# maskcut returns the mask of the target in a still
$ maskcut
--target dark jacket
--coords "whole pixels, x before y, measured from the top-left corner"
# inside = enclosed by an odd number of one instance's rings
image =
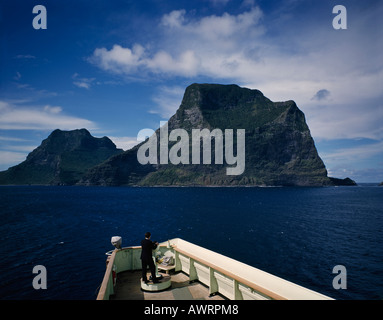
[[[156,249],[157,247],[157,245],[153,242],[151,240],[145,239],[141,241],[141,245],[142,249],[141,256],[140,258],[145,261],[153,260],[152,259],[152,250]]]

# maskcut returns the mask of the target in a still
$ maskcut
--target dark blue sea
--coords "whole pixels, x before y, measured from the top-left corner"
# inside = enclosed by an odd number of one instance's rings
[[[123,246],[138,245],[146,231],[150,231],[153,239],[161,242],[171,238],[179,237],[337,299],[383,299],[383,187],[365,185],[354,187],[295,188],[182,188],[76,187],[0,187],[0,300],[48,299],[95,300],[105,270],[105,252],[113,249],[109,239],[116,235],[122,236]],[[47,271],[47,289],[35,290],[31,284],[35,275],[32,271],[35,265],[44,265]],[[332,269],[339,264],[347,268],[346,289],[334,289],[332,284],[335,276]]]

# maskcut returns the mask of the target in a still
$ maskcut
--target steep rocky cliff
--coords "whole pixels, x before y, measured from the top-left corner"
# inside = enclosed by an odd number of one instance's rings
[[[137,159],[137,152],[146,142],[140,144],[132,149],[111,158],[105,162],[91,169],[81,180],[78,184],[87,185],[215,185],[296,186],[315,186],[332,185],[333,183],[327,176],[327,171],[324,164],[319,156],[302,112],[293,101],[281,102],[272,102],[259,91],[242,88],[236,85],[194,84],[186,89],[182,102],[176,113],[168,122],[168,132],[178,129],[184,129],[188,134],[190,146],[192,145],[192,130],[203,129],[213,130],[218,128],[223,132],[227,129],[232,129],[234,133],[234,151],[238,143],[235,137],[236,130],[245,129],[245,165],[243,173],[236,175],[228,175],[227,170],[231,165],[224,162],[220,164],[216,163],[215,145],[216,139],[212,139],[212,159],[211,164],[195,164],[190,160],[189,164],[164,164],[159,162],[142,165]],[[178,142],[169,142],[170,149]],[[159,128],[155,135],[160,136]],[[160,138],[156,142],[158,147]],[[201,156],[203,151],[201,142]]]

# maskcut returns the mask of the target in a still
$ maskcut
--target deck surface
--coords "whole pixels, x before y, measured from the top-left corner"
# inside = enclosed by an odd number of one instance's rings
[[[126,271],[118,274],[115,290],[115,295],[109,297],[113,300],[226,300],[223,296],[217,294],[209,298],[209,289],[198,281],[194,282],[190,284],[188,276],[182,272],[172,273],[170,274],[171,278],[171,287],[161,292],[145,292],[141,290],[141,271]]]

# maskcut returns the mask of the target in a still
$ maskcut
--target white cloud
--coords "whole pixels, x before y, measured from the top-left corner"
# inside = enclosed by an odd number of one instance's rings
[[[53,106],[47,105],[45,106],[44,106],[43,110],[48,113],[54,114],[58,114],[59,113],[63,110],[62,109],[60,106]]]
[[[160,47],[157,51],[149,50],[140,44],[136,44],[130,49],[116,44],[109,50],[105,48],[97,48],[89,60],[104,70],[119,74],[131,75],[137,72],[146,72],[158,74],[192,77],[198,75],[223,75],[228,72],[232,75],[232,67],[236,57],[231,55],[238,51],[241,37],[252,37],[262,33],[263,28],[257,26],[263,14],[259,8],[254,8],[249,11],[236,16],[226,13],[221,16],[210,16],[199,19],[185,19],[186,10],[177,10],[163,16],[160,25],[163,35],[159,41]],[[220,70],[226,66],[226,70]],[[221,54],[217,53],[222,49]]]
[[[71,130],[81,128],[95,129],[96,125],[92,121],[68,115],[62,114],[62,108],[57,106],[51,106],[47,105],[43,107],[34,107],[14,105],[9,104],[6,102],[0,100],[0,129],[5,130],[53,130],[58,128],[64,130]]]
[[[322,154],[322,158],[328,161],[335,161],[339,162],[360,160],[367,159],[373,156],[375,156],[383,153],[383,141],[373,143],[350,148],[342,148],[334,152]]]
[[[79,75],[80,74],[76,73],[72,76],[73,81],[74,79],[73,83],[74,85],[80,88],[90,89],[91,86],[96,79],[94,78],[85,78],[79,77]]]
[[[319,105],[315,108],[309,108],[306,112],[307,121],[313,136],[319,139],[347,139],[366,138],[375,140],[379,140],[383,139],[383,128],[382,124],[383,118],[383,105],[379,105],[380,102],[365,99],[365,103],[358,102],[351,104],[327,104]]]
[[[126,73],[135,72],[139,66],[143,64],[142,58],[143,60],[144,48],[140,45],[135,45],[132,50],[128,48],[124,48],[119,45],[114,45],[112,49],[108,50],[105,48],[99,48],[94,51],[93,56],[88,60],[98,65],[101,69],[112,72],[117,73]]]
[[[162,26],[169,27],[172,33],[177,32],[179,33],[174,35],[179,37],[181,32],[183,37],[186,37],[185,41],[190,41],[191,38],[196,37],[199,41],[204,40],[214,41],[214,45],[222,45],[222,43],[217,43],[217,41],[221,42],[221,40],[234,41],[237,39],[242,39],[244,35],[240,32],[246,32],[246,36],[251,38],[253,36],[258,34],[264,29],[260,27],[259,23],[263,15],[262,11],[257,7],[255,7],[250,10],[238,15],[232,15],[225,13],[221,16],[214,15],[203,17],[199,19],[189,19],[185,18],[186,10],[175,10],[163,16],[161,23]],[[181,41],[177,38],[177,42]]]
[[[74,81],[73,84],[78,87],[81,88],[89,89],[90,88],[90,84],[86,82],[80,81]]]
[[[108,50],[104,48],[96,49],[90,60],[104,70],[120,74],[130,74],[138,71],[167,74],[190,76],[196,75],[196,70],[198,69],[199,61],[194,52],[190,50],[183,52],[178,56],[174,57],[167,52],[162,50],[157,52],[150,58],[142,45],[135,45],[132,49],[124,48],[119,45],[114,45],[112,49]]]
[[[161,23],[163,26],[173,28],[177,28],[181,27],[185,19],[186,10],[182,10],[175,10],[169,13],[170,14],[165,14],[162,18]]]
[[[28,153],[32,151],[36,148],[36,145],[14,145],[10,146],[5,146],[1,148],[8,150],[9,151],[24,152],[28,152]]]
[[[176,86],[174,87],[161,87],[154,97],[151,99],[157,104],[157,109],[153,109],[148,112],[161,115],[164,119],[168,119],[175,114],[181,103],[185,88]]]
[[[322,152],[321,156],[327,167],[329,176],[341,178],[350,177],[358,182],[381,182],[383,179],[383,172],[380,161],[376,167],[374,159],[382,159],[383,153],[383,140],[362,145],[346,148],[340,148],[337,150],[330,152]]]
[[[132,48],[125,48],[116,44],[109,50],[105,48],[97,48],[88,60],[104,70],[119,74],[142,76],[142,72],[167,75],[193,77],[198,75],[224,78],[253,79],[253,70],[257,67],[257,61],[253,61],[256,52],[255,48],[259,47],[258,37],[264,33],[264,27],[260,24],[263,14],[259,7],[255,7],[238,15],[224,14],[220,16],[213,15],[200,18],[186,17],[186,10],[176,10],[164,15],[159,25],[159,33],[157,49],[150,45],[135,44]]]
[[[125,151],[130,149],[139,143],[139,141],[137,141],[137,137],[121,137],[109,136],[109,137],[114,143],[117,147],[118,148],[122,149]]]
[[[25,160],[27,155],[27,153],[20,152],[6,151],[0,150],[0,171],[6,170],[7,169],[11,166],[15,165]]]
[[[15,142],[28,141],[28,140],[20,138],[13,137],[7,136],[0,136],[0,141],[10,141]]]

